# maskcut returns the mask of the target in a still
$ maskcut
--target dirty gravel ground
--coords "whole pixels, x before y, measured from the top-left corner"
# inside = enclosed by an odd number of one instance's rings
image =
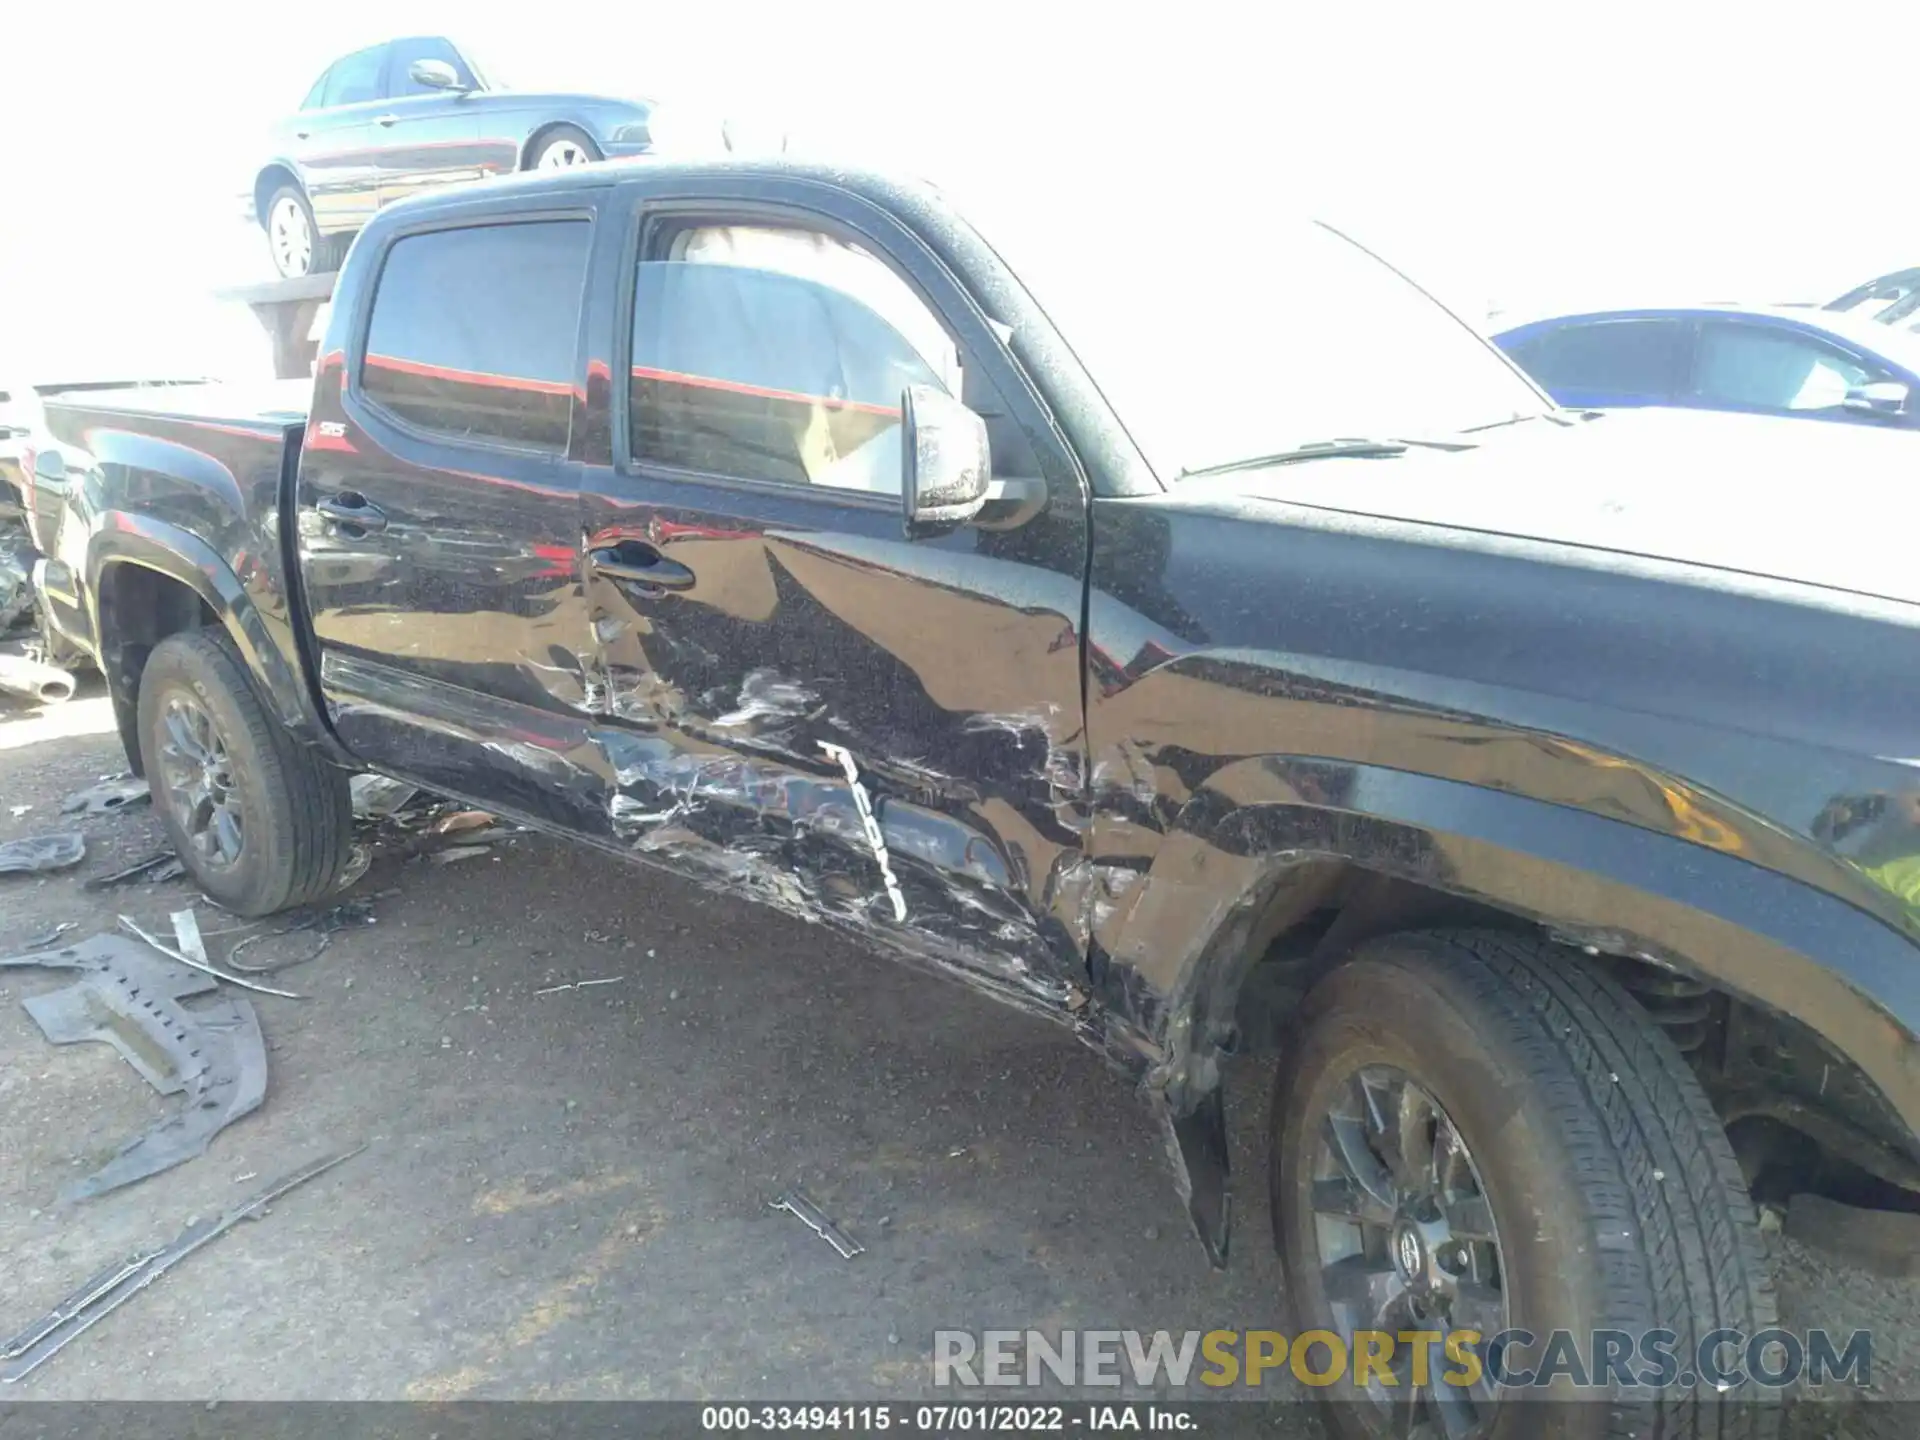
[[[355,893],[397,889],[315,961],[280,977],[307,1001],[257,997],[272,1067],[265,1107],[218,1138],[207,1156],[63,1217],[54,1193],[162,1112],[164,1103],[106,1046],[50,1047],[17,1002],[57,976],[0,975],[0,1334],[26,1322],[100,1264],[222,1209],[322,1151],[364,1138],[373,1148],[192,1259],[32,1377],[32,1397],[141,1399],[842,1398],[927,1396],[935,1328],[1253,1328],[1279,1325],[1263,1178],[1265,1064],[1241,1061],[1234,1074],[1236,1255],[1226,1274],[1210,1273],[1188,1231],[1142,1105],[1065,1032],[879,958],[825,932],[542,837],[523,835],[457,865],[379,857]],[[0,840],[64,827],[59,798],[123,764],[97,682],[65,708],[0,710]],[[158,848],[159,825],[146,807],[79,821],[90,851],[79,869],[51,877],[0,877],[0,945],[72,919],[86,935],[124,912],[166,934],[166,913],[196,898],[181,881],[86,894],[79,885]],[[1776,1239],[1786,1323],[1875,1328],[1877,1377],[1909,1397],[1920,1284],[1880,1281]],[[850,1264],[768,1199],[797,1182],[867,1248]],[[217,959],[241,923],[202,905],[201,920]],[[1798,1406],[1796,1434],[1827,1433],[1835,1407]],[[257,963],[307,944],[298,934],[252,947]],[[541,987],[610,976],[620,983],[536,997]],[[1273,1434],[1319,1434],[1306,1406]]]

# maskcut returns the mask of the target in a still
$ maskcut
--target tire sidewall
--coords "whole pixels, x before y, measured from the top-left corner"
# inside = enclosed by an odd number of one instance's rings
[[[590,135],[574,126],[559,126],[544,135],[532,154],[528,168],[535,170],[540,168],[548,151],[558,143],[571,142],[580,146],[588,153],[592,162],[597,162],[604,158]]]
[[[276,859],[269,853],[273,808],[265,787],[264,768],[248,727],[230,693],[205,657],[196,651],[163,643],[149,660],[141,679],[138,713],[140,753],[161,821],[183,864],[209,899],[245,914],[257,896],[273,884]],[[188,695],[204,708],[227,752],[242,819],[242,844],[239,861],[228,867],[210,868],[196,854],[165,787],[161,754],[164,708],[168,696],[178,693]]]
[[[286,279],[304,278],[323,272],[322,254],[323,242],[309,201],[301,189],[292,185],[282,185],[274,191],[269,200],[266,214],[262,218],[262,227],[269,244],[269,254],[277,274]],[[289,275],[280,269],[279,259],[272,242],[272,217],[282,198],[291,197],[304,217],[309,233],[309,254],[308,269],[299,276]]]
[[[1335,970],[1307,997],[1277,1078],[1270,1130],[1270,1171],[1275,1239],[1295,1331],[1337,1328],[1321,1281],[1310,1189],[1322,1118],[1331,1099],[1363,1065],[1392,1065],[1417,1081],[1448,1114],[1470,1153],[1495,1217],[1501,1247],[1510,1326],[1547,1336],[1546,1316],[1584,1340],[1597,1327],[1645,1323],[1645,1317],[1608,1316],[1596,1262],[1599,1252],[1580,1175],[1558,1138],[1552,1116],[1521,1067],[1502,1063],[1502,1023],[1425,966],[1376,952]],[[1604,1425],[1608,1406],[1591,1403],[1505,1411],[1497,1433],[1579,1435]],[[1325,1392],[1338,1427],[1351,1435],[1371,1435],[1387,1417],[1344,1382]],[[1512,1349],[1513,1363],[1530,1367],[1538,1361],[1539,1346]]]

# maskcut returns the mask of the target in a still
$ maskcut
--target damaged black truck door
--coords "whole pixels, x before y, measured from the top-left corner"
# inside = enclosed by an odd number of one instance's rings
[[[1080,856],[1081,660],[1079,637],[1087,515],[1075,470],[989,321],[924,238],[872,203],[812,178],[744,176],[634,180],[618,188],[632,221],[614,269],[620,300],[602,315],[615,375],[609,463],[585,477],[587,583],[615,838],[654,861],[812,919],[829,919],[960,970],[1000,993],[1053,1009],[1073,1002],[1083,954],[1062,880]],[[1024,499],[992,503],[977,523],[909,541],[902,523],[902,392],[916,385],[957,397],[986,419],[995,468]]]
[[[372,254],[357,248],[350,273],[379,270],[345,292],[357,297],[348,346],[323,356],[301,460],[297,511],[303,579],[325,692],[340,741],[363,763],[576,829],[589,825],[592,807],[577,787],[555,784],[551,762],[584,741],[584,683],[577,654],[584,620],[576,560],[581,467],[569,456],[592,214],[590,191],[581,203],[490,206],[482,220],[409,226]]]

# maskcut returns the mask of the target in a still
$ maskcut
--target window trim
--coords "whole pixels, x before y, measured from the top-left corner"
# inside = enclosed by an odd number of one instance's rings
[[[581,417],[581,397],[587,357],[587,339],[598,212],[592,205],[571,205],[471,216],[437,216],[397,230],[383,239],[369,286],[354,318],[346,379],[346,397],[373,417],[419,444],[452,446],[464,451],[564,464],[570,462]],[[399,242],[426,234],[556,222],[584,222],[589,228],[580,281],[580,302],[575,329],[567,439],[559,450],[491,438],[477,439],[423,427],[397,414],[364,389],[363,379],[372,320],[389,257]]]

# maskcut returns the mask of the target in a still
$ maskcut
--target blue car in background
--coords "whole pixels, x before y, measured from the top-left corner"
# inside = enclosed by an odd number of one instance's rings
[[[1492,336],[1495,344],[1565,407],[1580,409],[1662,406],[1753,413],[1920,430],[1920,336],[1847,314],[1809,309],[1705,305],[1694,307],[1608,310],[1567,314],[1520,324]]]

